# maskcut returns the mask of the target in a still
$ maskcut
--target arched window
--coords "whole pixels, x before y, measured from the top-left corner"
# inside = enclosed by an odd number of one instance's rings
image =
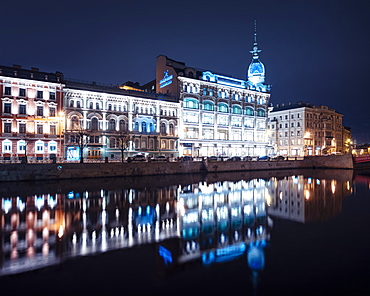
[[[265,117],[266,115],[266,113],[264,109],[258,109],[257,112],[257,116],[261,117]]]
[[[74,106],[74,101],[72,100],[70,100],[70,106],[68,106],[73,108]]]
[[[184,107],[187,108],[195,109],[199,109],[199,104],[198,100],[197,100],[193,98],[185,98],[184,101]]]
[[[109,122],[108,130],[111,131],[115,131],[116,129],[116,123],[115,119],[110,119]]]
[[[126,122],[124,120],[120,120],[119,123],[119,131],[126,131]]]
[[[235,114],[242,114],[242,108],[238,105],[233,105],[232,108],[232,113]]]
[[[110,137],[109,142],[109,147],[112,148],[116,148],[116,138],[112,137]]]
[[[142,132],[147,132],[147,124],[144,120],[141,124],[141,128]]]
[[[203,109],[209,111],[214,111],[214,103],[209,101],[205,101],[203,104]]]
[[[174,135],[174,126],[175,125],[171,124],[169,126],[169,131],[170,135]]]
[[[134,131],[139,131],[139,123],[137,122],[135,122],[134,127]]]
[[[98,127],[99,123],[97,117],[96,119],[95,117],[91,119],[91,130],[96,130],[100,129]]]
[[[110,103],[108,106],[108,110],[111,111],[112,109],[112,105]]]
[[[160,130],[161,134],[166,134],[166,123],[161,123],[161,129]]]
[[[254,111],[252,107],[246,107],[245,110],[245,115],[253,116],[254,115]]]
[[[71,126],[72,130],[76,130],[79,129],[79,120],[77,116],[73,116],[71,119]]]
[[[227,112],[229,111],[228,108],[227,104],[223,103],[219,103],[218,106],[218,112],[228,113]]]
[[[89,108],[92,109],[93,109],[93,103],[91,101],[89,104]]]

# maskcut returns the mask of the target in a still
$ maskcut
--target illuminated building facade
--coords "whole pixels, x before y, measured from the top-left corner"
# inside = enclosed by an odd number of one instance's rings
[[[157,57],[156,68],[156,83],[155,88],[157,93],[169,94],[177,96],[181,104],[179,127],[179,154],[197,157],[210,156],[223,156],[266,155],[268,149],[267,130],[267,108],[270,97],[270,85],[265,84],[265,67],[259,59],[259,51],[255,33],[254,45],[252,52],[252,61],[248,68],[246,80],[236,78],[208,71],[186,66],[184,62],[179,62],[162,55]]]
[[[67,80],[64,90],[65,120],[65,151],[67,160],[79,160],[81,149],[84,157],[90,159],[99,159],[107,157],[111,159],[118,159],[122,157],[122,150],[124,150],[124,158],[139,153],[149,156],[164,155],[170,157],[178,156],[177,150],[178,140],[178,121],[179,103],[167,96],[132,90],[121,89],[116,87],[101,86],[94,84],[80,83]],[[82,143],[80,137],[84,138]]]
[[[268,130],[270,145],[274,148],[274,152],[280,155],[289,156],[296,156],[319,155],[335,153],[345,153],[344,139],[344,128],[342,124],[342,119],[343,115],[325,106],[315,106],[308,103],[298,102],[297,104],[279,105],[270,109],[269,116],[269,121]]]
[[[63,86],[62,82],[63,76],[61,72],[51,73],[42,72],[35,68],[29,70],[23,69],[18,65],[13,65],[13,67],[0,66],[0,93],[1,97],[0,108],[0,160],[12,162],[22,160],[35,161],[39,160],[52,159],[63,156],[62,125],[63,118],[62,107],[62,101],[63,95],[62,90]]]

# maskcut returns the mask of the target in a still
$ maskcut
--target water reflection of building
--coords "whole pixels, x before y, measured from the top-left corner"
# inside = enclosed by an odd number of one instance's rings
[[[302,222],[328,218],[341,211],[342,198],[351,191],[351,183],[343,179],[309,178],[298,175],[280,179],[272,178],[267,181],[263,179],[253,179],[249,181],[191,182],[187,185],[164,185],[160,187],[133,186],[120,188],[95,189],[32,195],[26,194],[0,198],[0,276],[59,263],[70,257],[91,254],[143,244],[156,243],[162,268],[173,271],[179,266],[194,262],[206,265],[233,260],[245,255],[250,268],[256,272],[264,267],[264,248],[269,239],[269,232],[272,220],[268,217],[278,217]]]
[[[336,215],[342,211],[342,199],[350,193],[352,188],[351,179],[345,182],[326,178],[318,178],[306,177],[302,175],[288,176],[282,179],[272,178],[269,182],[268,208],[269,214],[273,217],[281,218],[303,223],[311,221],[315,221],[326,220]]]

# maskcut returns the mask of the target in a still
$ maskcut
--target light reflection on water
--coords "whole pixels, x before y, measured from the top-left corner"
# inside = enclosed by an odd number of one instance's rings
[[[281,258],[287,258],[285,252],[289,249],[303,248],[298,242],[292,242],[289,231],[297,235],[305,229],[300,239],[310,235],[312,227],[291,228],[291,225],[323,225],[343,214],[346,197],[354,193],[360,181],[369,188],[369,178],[356,176],[354,180],[352,171],[311,171],[275,172],[215,175],[190,175],[163,179],[151,178],[102,179],[98,181],[77,180],[59,183],[41,183],[30,186],[11,185],[7,188],[1,187],[0,275],[4,276],[54,265],[65,265],[68,259],[97,254],[115,250],[129,250],[139,246],[153,246],[157,272],[160,278],[182,273],[184,267],[200,266],[213,269],[223,263],[239,262],[244,259],[251,276],[250,283],[255,291],[257,286],[267,287],[277,276],[265,278]],[[337,232],[331,228],[330,236],[326,233],[328,243],[323,243],[324,236],[313,237],[323,249],[332,247],[330,241],[352,231],[351,220],[346,220],[349,229],[342,228]],[[341,253],[350,248],[336,244],[336,252]],[[313,262],[325,253],[319,248]],[[291,269],[296,266],[293,260],[285,263]],[[315,267],[307,263],[307,270]],[[363,240],[363,249],[367,246]],[[305,244],[310,242],[309,236]]]
[[[153,186],[147,181],[121,179],[110,181],[100,188],[96,183],[92,186],[73,186],[71,182],[56,187],[54,192],[48,183],[44,192],[40,185],[37,192],[32,195],[32,189],[17,193],[16,189],[9,190],[9,196],[2,192],[1,205],[1,240],[0,275],[7,275],[63,263],[67,259],[152,243],[156,244],[157,254],[167,270],[172,272],[182,265],[197,261],[206,266],[218,263],[230,261],[245,255],[255,278],[264,267],[265,261],[264,249],[268,246],[274,218],[283,219],[303,223],[330,219],[342,211],[342,200],[352,192],[352,172],[342,171],[338,173],[330,172],[331,178],[323,171],[301,172],[294,174],[271,177],[269,172],[264,178],[238,174],[200,176],[183,177],[181,185],[173,181],[161,184],[153,180]]]

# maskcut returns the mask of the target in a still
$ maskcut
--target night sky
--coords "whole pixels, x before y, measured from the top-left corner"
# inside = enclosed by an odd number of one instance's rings
[[[271,101],[272,105],[300,101],[329,106],[344,115],[344,125],[352,128],[353,138],[359,143],[370,142],[370,98],[368,93],[370,60],[370,0],[341,1],[337,0],[254,0],[229,0],[225,1],[205,0],[141,0],[129,1],[106,0],[102,1],[90,0],[14,0],[2,2],[0,10],[0,65],[10,66],[18,64],[25,68],[37,67],[41,71],[52,72],[61,71],[68,78],[111,84],[119,84],[129,81],[145,84],[155,78],[155,58],[162,54],[193,67],[219,72],[243,79],[253,56],[249,53],[253,44],[254,20],[257,21],[258,45],[262,51],[259,56],[266,68],[266,82],[272,84]]]

